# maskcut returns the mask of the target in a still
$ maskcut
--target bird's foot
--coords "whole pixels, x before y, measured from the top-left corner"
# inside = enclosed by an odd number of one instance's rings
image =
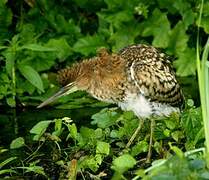
[[[150,133],[150,137],[148,151],[146,161],[148,163],[150,163],[152,154],[152,150],[153,140],[154,131],[155,121],[154,119],[151,119]]]

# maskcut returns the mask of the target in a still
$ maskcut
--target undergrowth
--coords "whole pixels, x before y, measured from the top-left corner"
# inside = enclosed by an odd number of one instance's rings
[[[207,170],[204,158],[204,134],[201,116],[201,109],[194,107],[192,99],[187,102],[187,107],[181,115],[174,113],[170,117],[152,118],[155,120],[154,139],[152,147],[152,163],[146,162],[146,156],[148,151],[150,130],[150,120],[146,121],[139,135],[128,150],[125,146],[138,124],[138,119],[131,111],[123,112],[119,109],[115,108],[105,108],[93,115],[89,127],[85,126],[77,127],[76,121],[68,117],[41,121],[34,126],[30,131],[32,140],[24,139],[23,137],[19,137],[10,143],[10,150],[0,149],[6,158],[6,154],[10,157],[1,163],[1,167],[0,174],[15,177],[34,177],[54,179],[92,179],[111,179],[167,178],[178,179],[182,178],[187,179],[191,178],[195,179],[204,178],[209,178],[209,171]]]

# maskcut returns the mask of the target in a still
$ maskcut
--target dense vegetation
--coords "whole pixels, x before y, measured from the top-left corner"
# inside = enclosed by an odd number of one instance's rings
[[[141,0],[50,0],[0,0],[0,107],[14,108],[16,112],[31,105],[34,110],[36,105],[57,91],[56,71],[82,59],[94,56],[98,48],[105,47],[110,51],[115,52],[128,45],[135,43],[151,44],[156,47],[160,48],[169,55],[175,57],[173,63],[178,77],[189,77],[196,82],[196,51],[198,28],[199,32],[200,51],[201,53],[207,40],[209,32],[209,0],[204,1],[201,24],[198,20],[201,6],[201,0],[155,0],[149,1]],[[89,119],[79,123],[72,117],[63,117],[41,121],[27,132],[35,135],[26,138],[18,137],[10,143],[10,147],[3,147],[0,143],[0,177],[24,177],[58,179],[85,179],[138,179],[142,177],[146,179],[209,179],[209,171],[204,156],[204,131],[201,110],[198,98],[191,93],[191,88],[189,92],[185,90],[186,106],[182,114],[173,114],[169,117],[155,118],[155,127],[153,147],[152,162],[147,162],[145,158],[148,150],[150,131],[150,120],[146,121],[140,134],[130,148],[124,147],[138,125],[138,119],[130,112],[124,112],[107,104],[98,102],[81,91],[60,99],[53,108],[68,109],[86,107],[97,107],[101,109]],[[194,94],[198,94],[196,88]]]

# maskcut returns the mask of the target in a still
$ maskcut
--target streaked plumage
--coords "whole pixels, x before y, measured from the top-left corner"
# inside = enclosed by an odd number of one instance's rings
[[[99,100],[116,104],[125,110],[132,110],[139,117],[148,117],[152,115],[169,115],[171,112],[178,111],[182,105],[184,100],[180,86],[177,81],[168,56],[151,46],[143,45],[132,45],[124,48],[116,54],[110,54],[104,49],[100,50],[97,56],[87,60],[85,60],[70,67],[62,70],[58,72],[58,80],[63,87],[59,93],[55,95],[55,99],[65,94],[69,93],[68,91],[82,90],[86,91]],[[41,104],[39,108],[49,103],[54,100],[54,96],[51,99]]]

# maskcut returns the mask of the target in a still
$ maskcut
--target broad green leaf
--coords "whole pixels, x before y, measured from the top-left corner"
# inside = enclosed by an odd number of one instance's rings
[[[19,48],[19,50],[28,49],[26,50],[39,51],[56,51],[56,49],[54,48],[48,47],[42,46],[44,45],[34,44],[29,44],[25,45]]]
[[[24,138],[23,137],[19,137],[15,139],[11,142],[10,147],[12,149],[16,149],[24,146],[25,144]]]
[[[190,3],[187,1],[176,0],[172,2],[173,6],[174,7],[175,7],[181,15],[183,18],[183,22],[185,23],[183,23],[185,27],[186,30],[190,24],[191,25],[194,22],[195,14],[192,10],[191,3]]]
[[[96,136],[94,130],[86,127],[81,127],[80,132],[80,133],[84,139],[85,138],[87,140],[91,140],[96,139]]]
[[[132,22],[130,23],[125,24],[127,25],[122,25],[121,24],[120,29],[118,29],[110,38],[111,43],[113,41],[114,43],[114,47],[113,45],[112,50],[117,52],[119,50],[127,46],[127,45],[134,44],[135,40],[135,39],[141,32],[139,30],[139,26],[137,22]]]
[[[110,148],[110,144],[105,142],[99,141],[97,142],[96,151],[97,154],[102,154],[109,155]]]
[[[58,58],[56,52],[57,54],[57,51],[52,51],[54,52],[30,52],[28,53],[32,55],[31,56],[26,58],[25,61],[26,62],[28,63],[26,64],[32,67],[38,71],[38,72],[43,71],[49,70],[53,65],[55,65]]]
[[[91,118],[94,120],[90,122],[92,123],[90,124],[97,124],[98,127],[102,128],[106,128],[114,124],[115,124],[116,120],[119,118],[120,114],[116,113],[118,112],[112,111],[109,109],[106,108],[100,111],[101,112],[94,114]]]
[[[50,120],[44,120],[46,121],[41,121],[34,126],[30,131],[30,133],[38,135],[40,138],[42,136],[48,127],[49,125],[52,121]]]
[[[165,48],[167,47],[169,42],[169,38],[170,24],[167,18],[166,13],[162,13],[159,9],[155,9],[153,12],[152,16],[142,23],[141,24],[140,26],[143,26],[142,36],[146,37],[147,36],[154,36],[153,42],[152,43],[154,46],[159,47]]]
[[[209,20],[209,15],[205,17],[202,17],[201,23],[200,26],[204,28],[204,30],[208,35],[209,33],[209,22],[208,24]]]
[[[46,45],[46,47],[54,49],[56,52],[57,57],[62,60],[66,59],[68,56],[72,54],[72,49],[67,42],[65,38],[62,38],[58,39],[50,39]]]
[[[22,75],[33,85],[43,92],[44,92],[43,83],[41,78],[37,71],[30,66],[26,65],[24,65],[20,64],[19,66],[18,64],[18,68]]]
[[[191,49],[187,48],[185,51],[180,54],[178,59],[175,62],[174,60],[174,64],[177,70],[177,72],[176,72],[178,76],[184,76],[195,75],[196,67],[196,59],[195,61],[196,56],[195,49]]]
[[[116,28],[118,29],[116,30],[121,30],[124,29],[120,26],[125,26],[123,25],[127,22],[133,22],[134,20],[133,16],[133,12],[131,11],[126,10],[122,10],[122,11],[115,12],[110,14],[108,13],[98,13],[98,14],[100,17],[101,18]],[[134,26],[133,23],[132,25]]]
[[[121,173],[121,174],[128,170],[128,169],[133,168],[136,163],[136,161],[132,156],[128,154],[125,154],[113,160],[113,162],[111,168],[117,172]]]
[[[177,54],[178,55],[182,53],[186,50],[187,46],[187,42],[189,38],[187,34],[186,35],[185,26],[183,22],[184,21],[179,21],[174,28],[170,31],[169,36],[169,40],[168,51],[173,54]]]
[[[93,36],[88,36],[81,38],[77,41],[73,47],[73,50],[76,52],[78,52],[86,56],[90,55],[91,54],[95,54],[97,49],[101,47],[105,47],[107,46],[105,42],[102,38],[101,36],[95,35]]]

